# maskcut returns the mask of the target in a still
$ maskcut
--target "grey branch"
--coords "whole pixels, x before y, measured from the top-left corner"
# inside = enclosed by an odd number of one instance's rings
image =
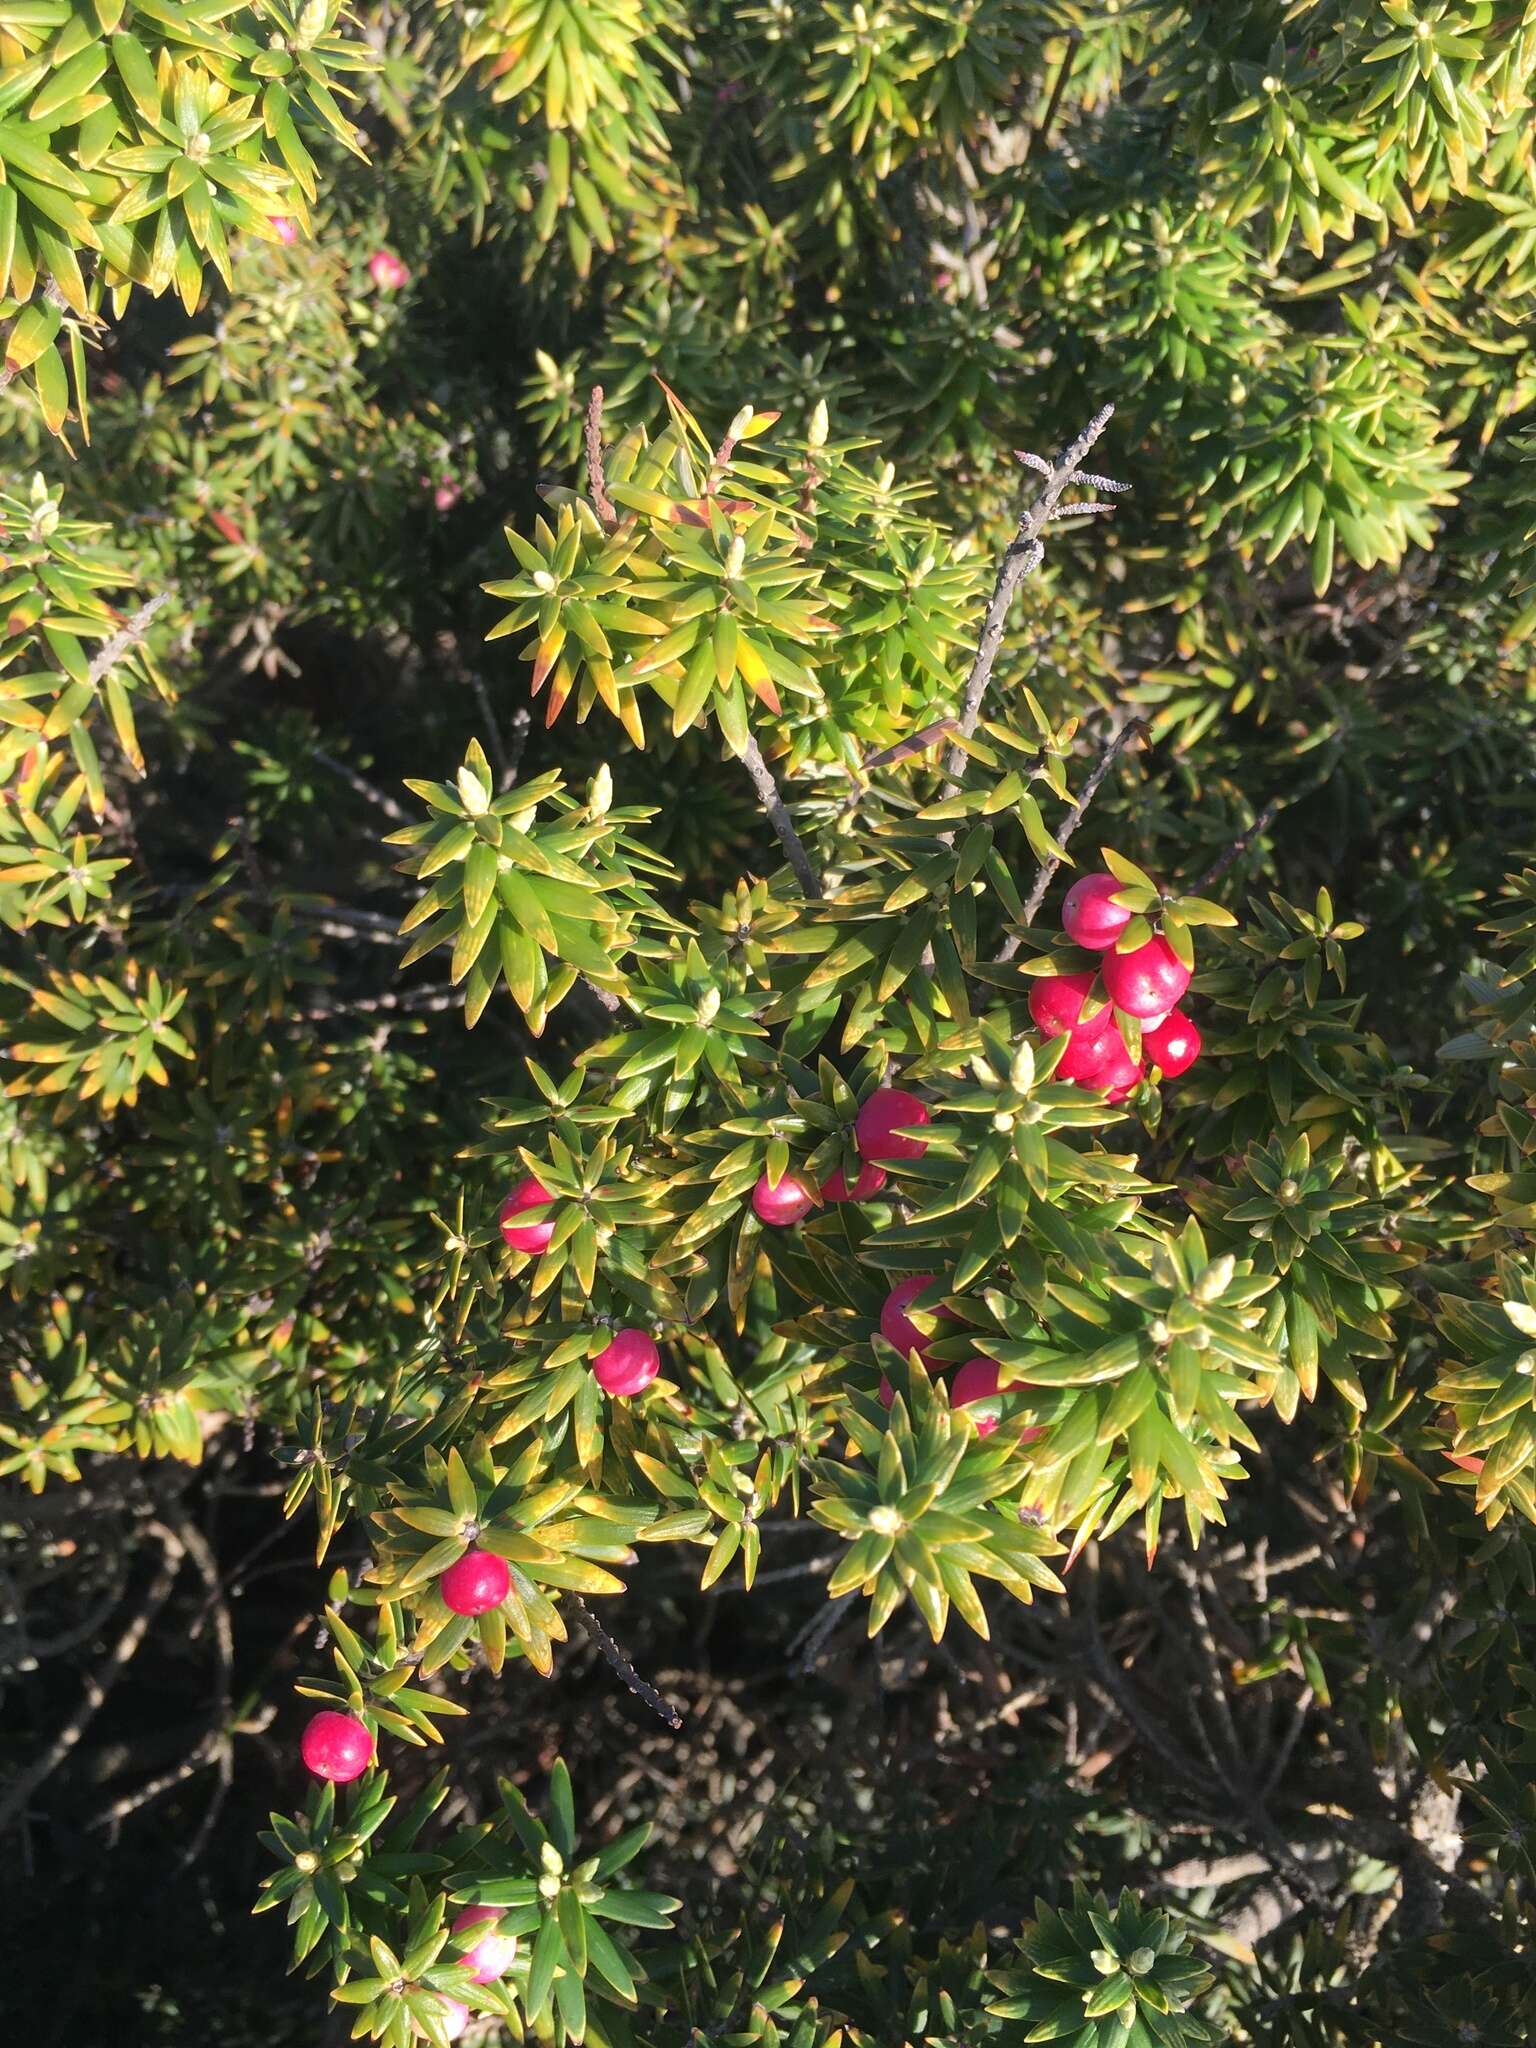
[[[164,591],[147,600],[124,625],[103,644],[90,664],[89,681],[93,685],[101,681],[119,660],[141,641],[154,617],[170,599],[170,592]]]
[[[583,1598],[573,1593],[568,1596],[589,1638],[629,1690],[649,1707],[674,1730],[680,1730],[684,1722],[680,1710],[637,1672],[633,1664],[595,1616]]]
[[[161,1546],[161,1562],[150,1585],[119,1638],[98,1667],[86,1675],[79,1704],[44,1751],[9,1784],[0,1803],[0,1833],[24,1811],[33,1793],[71,1753],[121,1674],[137,1652],[153,1620],[170,1593],[186,1553],[181,1540],[171,1529],[155,1521],[146,1526]]]
[[[794,826],[772,773],[764,759],[756,739],[749,736],[741,758],[752,779],[760,801],[776,833],[802,893],[808,899],[819,899],[822,893],[822,885]]]
[[[1278,801],[1272,801],[1245,831],[1240,834],[1196,882],[1193,893],[1198,894],[1218,878],[1272,825],[1282,806]]]
[[[1058,844],[1065,846],[1081,822],[1109,771],[1131,740],[1146,733],[1147,727],[1139,718],[1131,717],[1118,727],[1105,747],[1066,819],[1056,835]],[[1024,904],[1021,925],[1027,929],[1038,914],[1050,883],[1060,866],[1059,859],[1052,857],[1040,866]],[[1018,950],[1021,938],[1015,933],[1005,942],[997,957],[1001,962],[1011,959]]]
[[[619,516],[608,494],[605,477],[602,435],[603,388],[597,384],[590,393],[585,419],[584,439],[589,486],[594,507],[605,527],[616,527],[619,523]]]
[[[1016,535],[1004,554],[962,698],[959,731],[964,738],[974,732],[1001,644],[1012,600],[1020,582],[1037,567],[1044,554],[1040,535],[1056,511],[1061,496],[1075,478],[1113,414],[1113,405],[1106,405],[1095,415],[1070,446],[1048,470],[1040,457],[1018,457],[1045,477],[1045,484],[1021,518]],[[945,765],[950,780],[958,779],[965,761],[964,749],[957,743],[951,746]]]
[[[322,750],[316,748],[312,753],[316,762],[348,784],[356,793],[375,805],[387,816],[399,824],[404,825],[413,822],[404,807],[384,790],[346,763]]]

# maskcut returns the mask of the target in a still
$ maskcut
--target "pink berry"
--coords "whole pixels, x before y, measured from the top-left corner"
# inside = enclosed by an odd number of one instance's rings
[[[917,1274],[900,1281],[891,1291],[881,1309],[879,1321],[880,1333],[904,1356],[910,1356],[915,1351],[925,1363],[934,1345],[939,1341],[938,1334],[925,1335],[906,1312],[917,1296],[936,1283],[937,1275]],[[951,1322],[960,1320],[951,1309],[941,1307],[935,1313]]]
[[[1165,1078],[1174,1079],[1186,1072],[1200,1056],[1203,1042],[1198,1028],[1182,1011],[1174,1010],[1155,1027],[1143,1027],[1142,1044],[1145,1059],[1160,1068]]]
[[[822,1191],[827,1200],[837,1203],[848,1201],[862,1201],[878,1193],[885,1185],[887,1178],[885,1170],[876,1163],[867,1162],[862,1165],[850,1189],[841,1167],[836,1169],[823,1185]]]
[[[893,1406],[895,1397],[895,1390],[889,1378],[882,1373],[879,1389],[879,1398],[882,1406],[888,1410]]]
[[[924,1140],[896,1135],[901,1128],[928,1124],[931,1115],[926,1105],[910,1092],[894,1088],[880,1088],[873,1092],[860,1107],[855,1124],[855,1141],[861,1155],[867,1160],[878,1161],[919,1158],[928,1149]]]
[[[592,1370],[599,1386],[611,1396],[626,1397],[641,1393],[657,1376],[660,1369],[660,1355],[657,1345],[647,1332],[634,1328],[622,1328],[592,1362]]]
[[[516,1935],[503,1935],[493,1931],[484,1936],[459,1959],[470,1969],[473,1981],[478,1984],[490,1983],[502,1977],[516,1958],[519,1944]],[[490,1906],[475,1905],[464,1908],[452,1922],[452,1933],[459,1934],[488,1923],[499,1927],[501,1910]]]
[[[980,1402],[989,1402],[998,1395],[999,1369],[995,1360],[977,1357],[964,1364],[955,1375],[951,1387],[951,1406],[956,1409]],[[997,1414],[985,1410],[974,1419],[978,1436],[987,1436],[997,1427]]]
[[[493,1552],[472,1548],[442,1573],[437,1584],[445,1603],[453,1613],[470,1617],[481,1615],[501,1605],[510,1591],[510,1570],[505,1560]]]
[[[368,269],[373,281],[380,289],[389,290],[397,289],[407,283],[411,273],[403,261],[393,252],[387,249],[379,249],[369,258]]]
[[[555,1225],[552,1217],[526,1223],[518,1223],[512,1220],[525,1211],[546,1207],[553,1199],[547,1189],[534,1177],[526,1176],[515,1184],[501,1206],[499,1214],[501,1232],[506,1243],[514,1249],[530,1253],[543,1253],[553,1237]]]
[[[816,1198],[806,1184],[794,1175],[786,1173],[774,1187],[765,1173],[757,1182],[752,1192],[752,1208],[761,1222],[776,1227],[787,1227],[800,1221],[816,1204]]]
[[[297,225],[288,217],[271,217],[271,224],[279,239],[286,245],[291,245],[296,241],[298,234]]]
[[[1166,1016],[1185,993],[1192,975],[1162,936],[1154,935],[1142,946],[1128,953],[1106,953],[1102,969],[1104,983],[1112,1003],[1129,1015],[1148,1020]]]
[[[442,2034],[450,2041],[457,2040],[464,2032],[471,2018],[470,2009],[462,2002],[442,1993],[436,1993],[436,1998],[440,2009],[439,2016]]]
[[[1116,905],[1110,899],[1126,886],[1110,874],[1096,873],[1082,877],[1068,892],[1063,904],[1062,920],[1064,930],[1075,943],[1091,950],[1102,951],[1112,946],[1132,917],[1132,912]]]
[[[365,1725],[353,1715],[334,1710],[324,1710],[314,1715],[305,1728],[301,1740],[301,1755],[306,1766],[317,1778],[336,1783],[349,1783],[363,1774],[372,1763],[375,1751],[374,1738]]]

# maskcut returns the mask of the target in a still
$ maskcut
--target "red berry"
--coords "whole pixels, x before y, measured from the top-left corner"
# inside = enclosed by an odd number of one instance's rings
[[[499,1213],[501,1232],[506,1243],[515,1250],[531,1253],[541,1253],[547,1249],[555,1229],[553,1217],[519,1224],[513,1220],[525,1211],[545,1207],[553,1200],[548,1190],[534,1177],[528,1175],[515,1184],[501,1206]]]
[[[977,1357],[964,1364],[955,1375],[951,1387],[951,1406],[956,1409],[995,1399],[998,1393],[999,1367],[994,1360]],[[997,1427],[997,1414],[991,1411],[984,1411],[974,1419],[978,1436],[987,1436]]]
[[[438,2015],[442,2033],[450,2041],[455,2041],[462,2035],[471,2018],[470,2008],[462,2002],[442,1993],[434,1993],[439,2010]],[[419,2038],[426,2038],[418,2023],[414,2029]]]
[[[1186,992],[1192,972],[1180,961],[1164,938],[1156,934],[1142,946],[1127,953],[1108,953],[1102,967],[1105,986],[1112,1002],[1125,1013],[1146,1020],[1165,1017]]]
[[[306,1766],[315,1777],[335,1783],[349,1783],[363,1774],[373,1761],[375,1750],[374,1738],[365,1725],[353,1715],[333,1710],[324,1710],[314,1715],[305,1728],[301,1740],[301,1755]]]
[[[882,1374],[879,1390],[879,1398],[883,1407],[888,1410],[893,1406],[895,1397],[895,1390],[888,1377]]]
[[[477,1616],[501,1605],[510,1590],[510,1570],[505,1560],[493,1552],[472,1548],[442,1573],[438,1583],[444,1601],[451,1611],[462,1616]]]
[[[759,1178],[752,1192],[752,1207],[759,1220],[771,1226],[784,1227],[798,1223],[816,1204],[816,1198],[805,1183],[787,1172],[774,1187],[766,1174]]]
[[[657,1377],[660,1367],[660,1356],[657,1345],[647,1332],[634,1328],[622,1328],[592,1362],[592,1370],[600,1387],[611,1396],[625,1397],[640,1393]]]
[[[1114,904],[1110,899],[1126,886],[1110,874],[1097,873],[1083,876],[1068,892],[1063,904],[1062,919],[1064,930],[1075,943],[1091,950],[1103,951],[1113,946],[1120,933],[1131,920],[1132,912]]]
[[[519,1944],[516,1935],[504,1935],[491,1931],[465,1952],[459,1960],[470,1969],[473,1981],[478,1984],[490,1983],[502,1977],[516,1958]],[[451,1931],[457,1935],[488,1922],[498,1927],[503,1910],[490,1906],[473,1905],[462,1910],[453,1921]]]
[[[1053,1080],[1091,1087],[1100,1085],[1099,1077],[1117,1052],[1124,1053],[1123,1043],[1117,1032],[1113,1039],[1098,1043],[1084,1043],[1076,1034],[1071,1038],[1054,1072]]]
[[[1094,1016],[1082,1021],[1081,1012],[1097,977],[1092,971],[1037,978],[1032,984],[1028,1000],[1031,1015],[1038,1027],[1051,1038],[1066,1032],[1082,1040],[1085,1048],[1108,1046],[1115,1028],[1112,1006],[1102,1001]]]
[[[894,1088],[880,1088],[873,1092],[860,1107],[855,1123],[855,1141],[861,1155],[867,1160],[878,1161],[919,1158],[927,1151],[926,1140],[895,1135],[901,1128],[928,1124],[931,1115],[926,1105],[910,1092]]]
[[[1122,1041],[1111,1053],[1110,1057],[1088,1085],[1106,1092],[1110,1102],[1122,1101],[1141,1080],[1144,1070],[1140,1063],[1132,1061]]]
[[[915,1351],[926,1363],[933,1346],[939,1341],[938,1334],[923,1335],[906,1311],[917,1296],[936,1283],[937,1275],[920,1273],[902,1280],[891,1290],[880,1312],[879,1325],[881,1335],[906,1357]],[[951,1322],[960,1320],[951,1309],[941,1307],[935,1313]]]
[[[1197,1027],[1182,1011],[1174,1010],[1156,1026],[1143,1028],[1142,1043],[1144,1058],[1161,1069],[1165,1078],[1174,1079],[1186,1072],[1199,1057],[1202,1049],[1202,1039]]]
[[[850,1189],[841,1167],[835,1170],[823,1185],[822,1194],[832,1202],[839,1203],[850,1200],[861,1201],[878,1193],[885,1185],[887,1178],[885,1170],[875,1162],[867,1162],[862,1165]]]

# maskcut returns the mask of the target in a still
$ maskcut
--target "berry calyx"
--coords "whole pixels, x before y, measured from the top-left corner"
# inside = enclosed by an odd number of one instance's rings
[[[926,1363],[932,1349],[940,1339],[937,1334],[925,1335],[906,1312],[912,1302],[927,1289],[936,1284],[938,1276],[931,1274],[917,1274],[902,1280],[891,1290],[880,1312],[879,1327],[881,1335],[906,1357],[914,1352]],[[945,1320],[959,1321],[953,1310],[941,1306],[935,1312]]]
[[[611,1396],[626,1397],[641,1393],[657,1376],[660,1369],[659,1349],[650,1334],[637,1328],[622,1328],[592,1362],[592,1370],[599,1386]]]
[[[871,1161],[865,1161],[850,1188],[840,1167],[823,1184],[822,1194],[831,1202],[860,1201],[877,1194],[885,1185],[888,1177],[883,1167]]]
[[[501,1205],[499,1219],[502,1236],[510,1248],[529,1253],[543,1253],[552,1239],[555,1227],[553,1218],[541,1218],[535,1221],[521,1222],[515,1220],[526,1211],[544,1208],[553,1199],[547,1189],[533,1176],[526,1176],[515,1184]]]
[[[994,1360],[976,1357],[963,1364],[955,1375],[951,1387],[951,1408],[956,1409],[994,1400],[998,1396],[999,1368]],[[997,1428],[998,1416],[995,1410],[988,1408],[981,1411],[974,1419],[978,1436],[985,1437]]]
[[[505,1560],[493,1552],[472,1548],[444,1571],[437,1584],[445,1603],[453,1613],[472,1618],[501,1605],[510,1590],[510,1570]]]
[[[485,1905],[471,1905],[460,1912],[451,1924],[451,1931],[458,1935],[478,1926],[490,1924],[491,1930],[461,1956],[460,1961],[470,1969],[472,1982],[486,1984],[502,1978],[517,1956],[519,1944],[516,1935],[495,1933],[502,1917],[501,1909]]]
[[[1191,1019],[1181,1011],[1173,1010],[1157,1026],[1143,1029],[1142,1044],[1144,1059],[1161,1069],[1165,1079],[1174,1079],[1186,1072],[1199,1057],[1202,1049],[1201,1034]]]
[[[1132,912],[1117,905],[1111,900],[1125,885],[1108,873],[1095,873],[1083,877],[1072,886],[1064,900],[1062,912],[1063,928],[1073,942],[1091,950],[1102,951],[1112,947],[1132,917]]]
[[[1156,934],[1143,945],[1127,953],[1110,953],[1105,956],[1102,970],[1105,986],[1112,1002],[1125,1013],[1146,1020],[1167,1016],[1183,995],[1192,975],[1162,936]]]
[[[928,1124],[930,1120],[929,1108],[917,1097],[906,1090],[885,1087],[875,1090],[860,1107],[854,1126],[855,1141],[862,1158],[871,1161],[914,1159],[922,1156],[927,1148],[925,1140],[897,1135],[904,1128]]]
[[[301,1754],[304,1764],[315,1777],[334,1783],[349,1783],[363,1774],[373,1762],[375,1750],[374,1737],[362,1721],[353,1715],[334,1710],[324,1710],[314,1715],[306,1726],[301,1739]]]

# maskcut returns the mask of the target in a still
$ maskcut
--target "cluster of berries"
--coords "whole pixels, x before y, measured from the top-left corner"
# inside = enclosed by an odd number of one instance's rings
[[[1069,1043],[1055,1071],[1055,1078],[1105,1092],[1112,1103],[1125,1099],[1154,1064],[1168,1080],[1187,1072],[1203,1047],[1198,1027],[1176,1006],[1190,984],[1191,972],[1163,936],[1154,934],[1142,945],[1123,952],[1114,949],[1134,913],[1113,900],[1125,886],[1109,872],[1085,876],[1070,889],[1063,904],[1063,928],[1074,944],[1103,955],[1100,969],[1039,978],[1029,993],[1031,1018],[1051,1038],[1067,1034]],[[1140,1021],[1141,1059],[1133,1058],[1120,1031],[1116,1012]],[[1101,981],[1102,997],[1094,999],[1091,992]]]

